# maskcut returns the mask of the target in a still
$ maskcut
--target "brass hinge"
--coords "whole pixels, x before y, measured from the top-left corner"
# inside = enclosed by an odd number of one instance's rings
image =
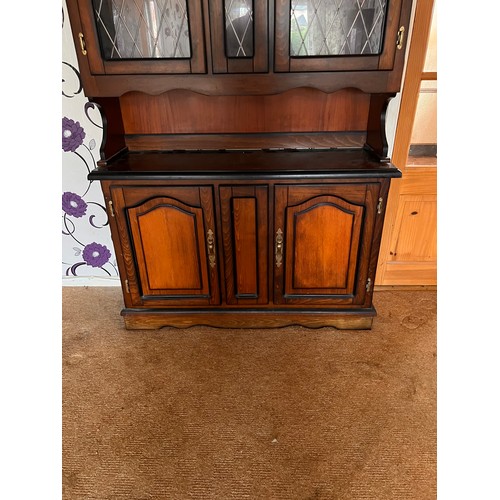
[[[108,203],[110,213],[111,217],[115,217],[115,214],[112,200],[109,200]]]
[[[397,35],[396,48],[399,50],[401,50],[403,46],[404,37],[405,27],[403,26],[401,26],[398,31]]]
[[[126,291],[127,293],[131,293],[130,292],[129,282],[128,279],[125,280],[125,285]]]
[[[381,196],[378,200],[377,210],[377,214],[381,214],[382,210],[382,207],[383,199]]]
[[[372,279],[368,278],[366,284],[366,291],[369,292],[370,292],[371,288],[371,280]]]

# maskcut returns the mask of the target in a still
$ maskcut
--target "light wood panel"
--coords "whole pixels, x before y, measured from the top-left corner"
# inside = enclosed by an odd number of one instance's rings
[[[402,261],[435,262],[437,254],[436,239],[436,232],[437,210],[436,196],[431,195],[427,196],[422,196],[402,195],[400,201],[391,248],[390,255],[390,261]]]
[[[423,262],[388,262],[386,266],[386,271],[383,286],[414,286],[417,281],[420,286],[436,286],[436,266],[434,262],[429,263]]]
[[[424,73],[424,67],[434,4],[433,0],[417,0],[412,33],[402,94],[393,152],[392,161],[403,173],[403,178],[393,180],[386,210],[386,222],[380,251],[376,281],[376,285],[437,285],[437,205],[436,166],[426,158],[408,163],[408,156],[422,80],[428,79],[437,80],[437,73]]]

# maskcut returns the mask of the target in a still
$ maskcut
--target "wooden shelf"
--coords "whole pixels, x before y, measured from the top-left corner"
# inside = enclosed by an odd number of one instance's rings
[[[109,179],[159,178],[166,175],[178,178],[187,177],[219,176],[246,177],[258,175],[268,177],[282,176],[306,178],[311,178],[316,175],[337,177],[401,177],[401,172],[391,163],[379,161],[368,152],[361,149],[354,150],[264,150],[256,151],[144,152],[132,152],[124,155],[107,165],[99,167],[88,175],[90,180]]]

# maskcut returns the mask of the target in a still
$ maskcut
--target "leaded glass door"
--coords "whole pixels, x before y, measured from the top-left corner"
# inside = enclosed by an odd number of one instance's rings
[[[256,73],[268,71],[268,3],[263,0],[209,0],[210,12],[210,21],[213,67],[213,73]]]
[[[84,33],[81,34],[81,50],[87,54],[92,74],[104,74],[206,73],[201,0],[79,0],[78,2]]]
[[[276,45],[275,70],[280,72],[297,71],[342,71],[365,70],[392,70],[394,55],[402,35],[399,31],[399,19],[403,0],[276,0]]]

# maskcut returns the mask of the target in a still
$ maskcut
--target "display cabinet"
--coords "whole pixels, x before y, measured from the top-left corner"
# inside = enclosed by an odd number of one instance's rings
[[[206,73],[206,68],[203,30],[202,7],[199,0],[178,0],[174,2],[158,0],[137,2],[133,0],[118,2],[111,0],[78,0],[78,2],[68,2],[68,9],[71,7],[72,20],[82,28],[77,34],[80,53],[88,63],[88,71],[93,75],[107,75],[181,73]]]
[[[310,327],[370,328],[376,313],[371,300],[390,179],[402,174],[389,160],[384,120],[388,104],[400,87],[411,0],[354,2],[302,0],[151,0],[145,1],[67,0],[82,79],[90,104],[102,113],[105,131],[98,167],[88,177],[102,184],[119,269],[125,306],[122,312],[127,328],[185,327],[200,324],[222,327],[272,327],[298,324]]]
[[[213,73],[266,73],[269,69],[269,34],[268,5],[267,1],[245,0],[209,0],[210,15],[209,22],[210,29],[211,53]]]
[[[275,49],[275,71],[289,72],[321,71],[392,70],[397,47],[402,45],[405,27],[400,21],[402,3],[397,1],[377,0],[352,1],[332,0],[327,2],[316,0],[276,0]]]
[[[91,96],[117,96],[129,91],[142,91],[155,94],[172,89],[182,88],[204,93],[223,95],[278,92],[306,85],[321,89],[327,92],[350,86],[370,92],[391,92],[399,90],[411,4],[411,0],[365,0],[361,2],[348,2],[340,0],[129,0],[68,0],[68,7],[84,86]],[[326,72],[336,72],[334,79]]]

